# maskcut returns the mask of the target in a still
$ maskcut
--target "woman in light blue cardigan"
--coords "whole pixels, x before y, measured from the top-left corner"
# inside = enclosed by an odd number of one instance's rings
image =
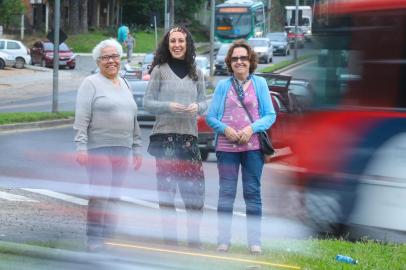
[[[271,97],[265,79],[253,74],[257,64],[257,56],[250,46],[243,40],[238,40],[233,43],[229,50],[225,61],[229,70],[233,75],[232,77],[221,81],[217,84],[207,116],[206,120],[216,133],[216,152],[219,175],[219,184],[220,188],[217,211],[218,215],[218,252],[227,252],[230,246],[233,205],[235,200],[238,180],[238,175],[240,164],[242,173],[243,194],[246,206],[247,222],[247,236],[249,251],[253,254],[261,254],[261,226],[262,208],[260,183],[264,162],[264,156],[261,151],[257,133],[269,129],[276,119],[276,114],[272,104]]]

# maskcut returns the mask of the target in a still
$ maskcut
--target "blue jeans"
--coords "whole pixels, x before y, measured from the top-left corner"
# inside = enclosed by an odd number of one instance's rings
[[[120,147],[102,147],[88,150],[89,161],[86,167],[91,187],[91,194],[89,199],[87,217],[87,230],[88,242],[97,242],[102,240],[103,238],[112,236],[117,223],[114,211],[115,211],[116,203],[120,198],[121,194],[120,190],[124,182],[129,164],[131,149],[126,147]]]
[[[217,160],[217,164],[219,172],[219,187],[220,185],[218,204],[217,210],[218,214],[218,244],[229,244],[231,237],[231,229],[233,209],[233,205],[235,200],[237,188],[239,167],[241,163],[243,191],[243,195],[246,206],[247,224],[247,237],[248,245],[261,245],[261,221],[262,213],[261,190],[261,185],[260,181],[265,158],[259,149],[254,151],[236,152],[226,152],[216,151]]]

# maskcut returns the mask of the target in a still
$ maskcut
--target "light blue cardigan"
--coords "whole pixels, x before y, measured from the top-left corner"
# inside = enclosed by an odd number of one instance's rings
[[[251,124],[254,133],[260,132],[269,129],[276,119],[276,115],[266,81],[263,77],[253,75],[251,79],[258,99],[259,114],[260,118]],[[224,130],[228,126],[221,121],[224,113],[227,93],[231,88],[231,79],[230,78],[219,81],[215,89],[206,119],[209,126],[212,127],[217,134],[224,134]]]

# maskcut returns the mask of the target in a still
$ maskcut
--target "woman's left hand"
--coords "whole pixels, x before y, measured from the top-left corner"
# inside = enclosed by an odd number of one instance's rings
[[[133,156],[133,164],[134,170],[138,170],[141,167],[142,163],[142,156]]]
[[[191,114],[196,114],[198,109],[198,107],[197,103],[191,103],[190,105],[186,107],[185,112],[187,112]]]
[[[253,133],[252,127],[250,125],[243,128],[243,129],[238,132],[239,138],[240,138],[238,142],[239,144],[243,144],[247,143],[250,139]]]

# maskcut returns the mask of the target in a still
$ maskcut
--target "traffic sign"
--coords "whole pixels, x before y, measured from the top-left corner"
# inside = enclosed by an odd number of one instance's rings
[[[62,43],[67,39],[67,35],[60,29],[59,34],[59,46]],[[48,33],[47,37],[50,42],[54,43],[54,34],[55,34],[54,30],[52,30]]]

